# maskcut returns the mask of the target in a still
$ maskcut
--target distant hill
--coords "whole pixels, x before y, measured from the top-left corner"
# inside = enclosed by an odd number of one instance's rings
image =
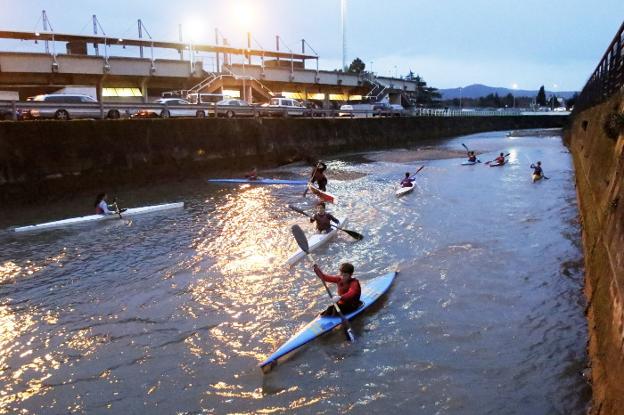
[[[464,98],[477,98],[496,93],[500,96],[505,96],[510,93],[516,97],[535,97],[539,90],[529,90],[513,89],[501,87],[492,87],[480,84],[474,84],[461,88],[461,93],[459,88],[441,89],[439,90],[444,100],[449,99],[459,98],[460,96]],[[556,91],[556,96],[566,99],[570,98],[576,91]],[[547,97],[551,95],[554,92],[546,90]]]

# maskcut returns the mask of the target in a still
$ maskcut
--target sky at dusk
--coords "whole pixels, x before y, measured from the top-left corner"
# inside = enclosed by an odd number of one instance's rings
[[[431,85],[442,89],[478,83],[511,88],[515,83],[519,89],[537,89],[541,85],[557,90],[580,90],[600,59],[624,19],[624,0],[429,0],[416,1],[398,0],[348,0],[347,26],[348,62],[358,56],[379,75],[405,75],[410,69],[419,74]],[[283,41],[281,49],[299,51],[302,37],[320,54],[320,68],[329,70],[341,67],[342,40],[340,34],[340,0],[180,0],[176,1],[60,0],[0,0],[0,30],[41,31],[40,13],[45,9],[56,32],[89,34],[92,30],[91,15],[95,13],[107,35],[114,37],[137,37],[136,19],[141,18],[155,40],[178,40],[178,24],[183,24],[185,37],[201,43],[214,43],[215,27],[235,46],[246,46],[246,31],[252,31],[255,46],[275,50],[275,35],[279,34]],[[0,50],[43,51],[43,45],[16,41],[0,41]],[[138,53],[114,47],[110,55]],[[157,57],[176,57],[162,52]],[[61,52],[65,46],[58,44]]]

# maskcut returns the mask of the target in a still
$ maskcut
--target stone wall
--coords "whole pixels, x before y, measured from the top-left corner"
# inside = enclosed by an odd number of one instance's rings
[[[152,181],[169,178],[177,179],[217,170],[238,170],[255,165],[268,166],[344,152],[362,151],[414,145],[424,141],[485,131],[545,127],[561,127],[567,116],[525,116],[501,117],[435,117],[368,119],[189,119],[45,121],[35,122],[0,122],[0,201],[2,205],[32,203],[77,191],[127,183],[148,184]]]
[[[589,352],[592,371],[593,397],[592,414],[624,414],[624,314],[623,310],[624,292],[624,187],[622,180],[624,173],[624,94],[619,94],[606,103],[586,110],[574,116],[569,128],[565,133],[566,142],[572,152],[576,171],[577,191],[582,220],[583,240],[585,255],[585,290],[588,301],[587,313],[589,330]]]

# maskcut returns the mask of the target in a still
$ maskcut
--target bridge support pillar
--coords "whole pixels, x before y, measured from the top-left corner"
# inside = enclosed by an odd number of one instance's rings
[[[148,97],[149,97],[148,93],[148,89],[147,85],[148,83],[148,79],[146,78],[142,78],[140,83],[140,87],[142,95],[142,101],[143,103],[147,103],[149,101]]]
[[[96,98],[98,102],[102,102],[103,94],[103,88],[104,76],[97,81],[96,88]]]

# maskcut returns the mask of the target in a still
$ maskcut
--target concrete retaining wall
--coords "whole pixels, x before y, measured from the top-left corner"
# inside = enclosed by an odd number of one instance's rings
[[[522,117],[456,117],[372,119],[228,119],[93,120],[24,122],[0,122],[0,203],[29,203],[79,190],[108,187],[125,183],[146,183],[163,178],[182,178],[220,169],[237,170],[255,165],[268,166],[343,152],[362,151],[413,145],[425,139],[436,139],[484,131],[545,127],[561,127],[567,117],[553,116],[526,116]]]
[[[565,134],[566,141],[572,152],[576,171],[577,191],[582,220],[583,240],[585,255],[585,290],[588,301],[587,315],[589,323],[589,352],[592,370],[593,396],[592,414],[624,414],[624,248],[624,186],[622,182],[624,175],[624,125],[615,125],[611,135],[607,134],[606,122],[617,113],[624,121],[624,93],[606,103],[587,110],[575,116]]]

